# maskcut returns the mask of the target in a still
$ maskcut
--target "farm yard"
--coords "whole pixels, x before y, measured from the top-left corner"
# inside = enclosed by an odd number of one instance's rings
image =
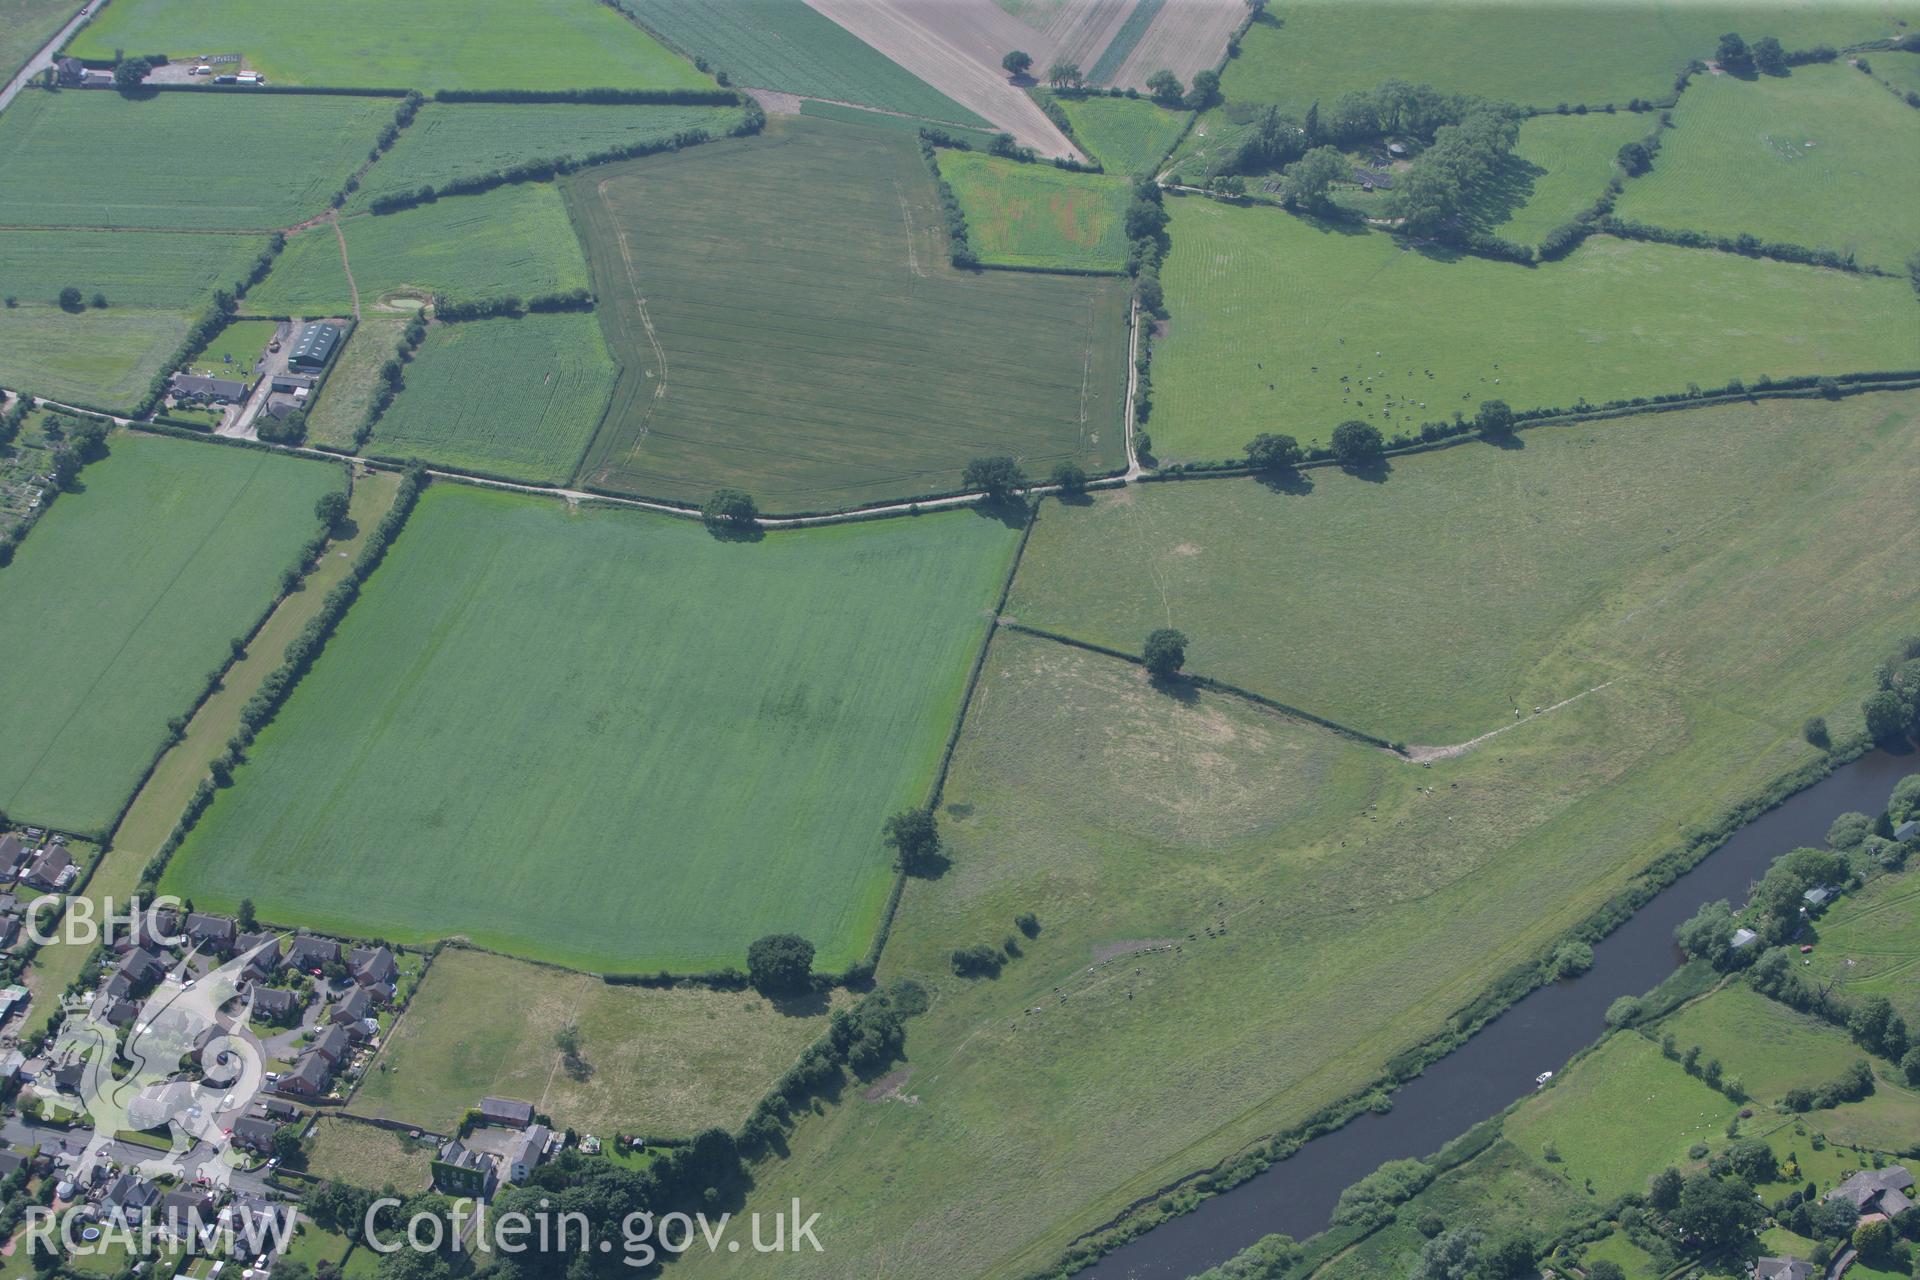
[[[1735,29],[1751,40],[1771,34],[1788,50],[1884,38],[1920,21],[1920,7],[1908,0],[1772,0],[1759,4],[1679,4],[1664,0],[1629,0],[1607,5],[1505,4],[1498,13],[1499,38],[1489,38],[1487,8],[1470,0],[1395,0],[1357,5],[1341,0],[1300,0],[1264,13],[1254,22],[1222,77],[1222,91],[1231,102],[1272,102],[1299,116],[1316,100],[1328,105],[1345,90],[1370,90],[1388,77],[1535,107],[1552,108],[1562,102],[1597,106],[1666,96],[1689,60],[1713,57],[1720,34]]]
[[[595,317],[584,312],[435,324],[407,370],[405,388],[380,420],[364,452],[403,459],[418,457],[435,464],[525,481],[563,483],[572,476],[603,415],[617,375]]]
[[[815,941],[820,969],[837,972],[866,952],[892,879],[879,835],[884,817],[924,796],[1017,535],[999,521],[971,513],[772,535],[759,543],[718,542],[694,523],[456,486],[432,487],[328,648],[168,868],[165,884],[213,910],[251,896],[264,919],[408,941],[461,935],[489,948],[593,970],[703,970],[741,963],[748,942],[773,930],[795,930]]]
[[[558,190],[551,184],[518,184],[471,196],[457,196],[388,215],[361,215],[340,220],[339,230],[346,243],[346,263],[332,225],[321,224],[293,236],[267,279],[250,291],[242,306],[250,313],[266,315],[351,313],[356,285],[361,307],[412,310],[435,294],[464,301],[571,291],[588,285],[586,266]]]
[[[968,151],[942,150],[938,164],[966,214],[970,242],[983,263],[1047,270],[1123,272],[1128,254],[1124,215],[1132,193],[1124,179],[1061,170]]]
[[[137,99],[110,92],[24,93],[0,115],[0,168],[10,179],[0,191],[0,225],[231,230],[279,230],[322,213],[394,113],[394,101],[342,96],[268,96],[244,101],[232,94],[168,93]],[[190,181],[181,176],[183,141],[219,138],[223,162],[196,167]],[[297,132],[305,142],[289,152],[284,140]],[[274,159],[261,165],[245,158],[268,156]]]
[[[1155,405],[1150,427],[1157,452],[1169,461],[1231,457],[1258,430],[1280,429],[1318,443],[1342,420],[1361,419],[1391,436],[1501,398],[1518,409],[1686,391],[1690,383],[1716,388],[1728,380],[1915,368],[1920,362],[1920,326],[1912,325],[1913,291],[1907,282],[1672,246],[1592,237],[1564,260],[1529,268],[1472,257],[1413,251],[1386,234],[1311,223],[1270,208],[1232,206],[1190,198],[1171,202],[1173,248],[1163,271],[1171,333],[1154,343]]]
[[[736,1127],[767,1088],[826,1026],[827,1000],[778,1007],[755,992],[722,992],[687,986],[665,989],[608,984],[590,976],[458,947],[442,950],[351,1104],[352,1113],[450,1131],[479,1096],[526,1097],[559,1125],[609,1138],[614,1131],[680,1138],[711,1126]],[[579,1064],[568,1070],[554,1037],[568,1024],[579,1031]],[[516,993],[513,1000],[497,999],[502,990]]]
[[[277,83],[330,86],[476,90],[545,89],[555,86],[673,89],[712,87],[712,82],[609,6],[590,0],[474,0],[455,6],[444,0],[347,0],[328,6],[324,23],[299,8],[262,6],[247,0],[113,0],[66,50],[83,58],[112,58],[116,49],[163,53],[178,59],[220,49],[245,53],[247,65]]]
[[[647,106],[552,103],[436,103],[427,104],[390,150],[368,169],[344,208],[350,213],[366,210],[374,198],[431,187],[535,162],[564,159],[573,161],[626,146],[663,142],[683,133],[700,130],[716,138],[728,134],[743,117],[739,108],[703,106]]]
[[[623,376],[581,479],[608,489],[698,502],[719,485],[746,489],[769,511],[817,510],[956,488],[968,459],[1004,450],[1041,475],[1059,460],[1074,460],[1091,473],[1122,466],[1127,290],[1119,281],[951,269],[933,186],[912,139],[796,118],[773,121],[764,135],[575,173],[564,183],[591,261],[601,320]]]
[[[210,672],[226,665],[229,638],[248,634],[276,595],[277,581],[315,530],[314,501],[343,484],[338,469],[327,464],[117,433],[106,458],[84,468],[81,491],[54,502],[0,576],[0,642],[12,657],[0,670],[0,703],[9,709],[9,731],[0,747],[0,809],[17,818],[80,832],[105,832],[167,738],[167,719],[191,710]]]
[[[1660,226],[1833,249],[1856,256],[1864,264],[1897,271],[1920,244],[1920,136],[1913,110],[1868,77],[1842,63],[1795,68],[1788,76],[1708,76],[1684,94],[1651,172],[1629,183],[1616,208],[1620,216]]]
[[[732,0],[723,8],[698,0],[623,0],[623,5],[639,22],[691,56],[703,57],[738,85],[866,106],[937,121],[981,127],[988,122],[926,83],[801,0]]]
[[[1910,623],[1917,590],[1883,599],[1887,567],[1907,552],[1882,541],[1920,444],[1920,398],[1706,411],[1632,429],[1615,424],[1528,433],[1522,452],[1465,447],[1402,460],[1384,486],[1316,471],[1304,498],[1243,481],[1141,486],[1081,507],[1043,506],[1007,611],[1024,624],[1062,625],[1032,602],[1138,583],[1151,602],[1124,627],[1123,648],[1171,617],[1194,637],[1187,669],[1226,676],[1204,638],[1236,620],[1271,654],[1297,649],[1291,618],[1354,674],[1441,702],[1456,673],[1433,655],[1528,646],[1524,636],[1482,644],[1469,634],[1490,568],[1526,579],[1546,614],[1536,651],[1580,641],[1609,667],[1612,685],[1479,748],[1417,766],[1238,699],[1157,694],[1133,665],[1004,629],[996,634],[946,786],[942,822],[953,865],[940,880],[908,883],[879,977],[916,977],[941,995],[912,1033],[904,1107],[851,1099],[794,1132],[791,1158],[757,1168],[754,1203],[773,1205],[809,1186],[824,1213],[843,1212],[830,1274],[943,1275],[961,1250],[981,1274],[1041,1269],[1076,1235],[1188,1170],[1207,1167],[1373,1079],[1390,1058],[1438,1030],[1500,972],[1543,949],[1694,824],[1813,754],[1797,732],[1808,708],[1825,707],[1839,734],[1873,655]],[[1603,533],[1567,490],[1574,476],[1648,481],[1664,468],[1726,488],[1711,540],[1672,532],[1668,552],[1586,567],[1612,535],[1661,536],[1673,513],[1659,505],[1630,512]],[[947,960],[956,940],[999,938],[1022,910],[1037,911],[1041,930],[991,981],[955,980]],[[1733,474],[1792,444],[1798,481],[1745,498]],[[1548,492],[1501,533],[1454,527],[1465,505],[1496,509],[1537,487]],[[1392,624],[1415,656],[1395,666],[1373,649],[1373,599],[1395,601]],[[1214,547],[1237,561],[1207,609],[1166,568],[1201,577]],[[1682,1117],[1712,1103],[1717,1134],[1735,1107],[1673,1067]],[[1369,505],[1364,522],[1292,519],[1317,502]],[[1581,577],[1589,606],[1571,617],[1552,601],[1563,577]],[[725,1257],[684,1260],[697,1276],[741,1274]],[[1318,582],[1348,584],[1331,613],[1312,604]],[[1259,574],[1288,583],[1280,609],[1264,604]],[[892,1247],[909,1222],[927,1234],[910,1258]],[[1525,459],[1529,480],[1508,485],[1487,472]],[[932,1140],[929,1118],[970,1136],[966,1144]],[[1472,570],[1445,567],[1446,548],[1471,546]],[[1421,501],[1427,485],[1453,496],[1442,509]],[[1674,440],[1659,469],[1634,464]],[[927,1196],[956,1209],[927,1221]]]
[[[1067,115],[1077,140],[1093,159],[1110,174],[1128,176],[1151,172],[1174,145],[1190,118],[1190,114],[1161,107],[1145,100],[1099,96],[1057,95],[1053,98]]]
[[[364,422],[375,395],[381,366],[393,357],[408,320],[395,316],[367,316],[355,325],[332,368],[307,421],[307,443],[341,451],[353,452],[355,433]]]

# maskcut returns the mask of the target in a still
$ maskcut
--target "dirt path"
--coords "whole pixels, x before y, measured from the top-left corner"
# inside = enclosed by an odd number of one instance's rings
[[[1557,711],[1593,693],[1598,692],[1617,682],[1617,677],[1536,712],[1534,717],[1518,718],[1511,723],[1462,743],[1445,746],[1410,746],[1406,748],[1406,756],[1415,763],[1423,763],[1460,756],[1497,736],[1527,723],[1534,718]]]
[[[328,218],[338,242],[342,263],[349,285],[352,304],[352,314],[356,324],[361,318],[361,309],[357,286],[351,268],[347,245],[336,214],[330,214]]]

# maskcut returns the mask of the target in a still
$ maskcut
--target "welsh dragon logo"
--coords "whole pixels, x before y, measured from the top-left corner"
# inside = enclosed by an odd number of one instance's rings
[[[262,1089],[266,1056],[259,1038],[248,1028],[253,995],[233,1007],[247,966],[268,941],[189,983],[190,952],[148,998],[124,1036],[106,1017],[105,1003],[72,996],[63,1004],[68,1012],[51,1052],[53,1062],[82,1065],[77,1093],[66,1093],[44,1083],[34,1086],[46,1109],[75,1115],[91,1125],[91,1137],[72,1173],[84,1179],[111,1162],[114,1144],[121,1135],[166,1129],[171,1141],[170,1151],[137,1161],[136,1170],[143,1179],[172,1174],[184,1181],[200,1178],[217,1187],[225,1187],[240,1159],[233,1150],[229,1131]]]

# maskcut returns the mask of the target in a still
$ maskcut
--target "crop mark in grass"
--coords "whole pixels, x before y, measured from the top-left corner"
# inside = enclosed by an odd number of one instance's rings
[[[1516,721],[1461,743],[1445,746],[1410,746],[1406,748],[1406,757],[1415,763],[1423,763],[1460,756],[1499,735],[1530,722],[1534,718],[1560,710],[1617,682],[1616,677],[1537,711],[1534,717],[1522,718],[1516,708]]]

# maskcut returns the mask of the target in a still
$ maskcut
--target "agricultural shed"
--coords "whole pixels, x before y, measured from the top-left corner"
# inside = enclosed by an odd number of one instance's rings
[[[323,369],[338,343],[341,333],[339,326],[323,322],[306,324],[297,336],[289,353],[288,361],[290,368]]]

